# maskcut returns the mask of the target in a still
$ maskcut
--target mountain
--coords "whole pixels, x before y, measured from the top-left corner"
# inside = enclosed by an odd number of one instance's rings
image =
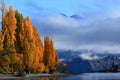
[[[79,19],[83,19],[83,17],[78,14],[73,14],[75,15],[71,15],[70,17],[78,20]]]
[[[63,17],[68,17],[66,14],[60,13],[60,15],[65,16]]]
[[[60,60],[71,59],[77,58],[78,57],[82,55],[80,54],[87,54],[91,56],[92,57],[96,56],[101,57],[109,56],[110,55],[114,53],[103,52],[103,53],[96,52],[92,50],[87,51],[89,50],[57,50],[58,56]],[[120,54],[115,54],[116,56],[120,56]]]
[[[60,59],[62,60],[67,59],[73,59],[80,55],[82,52],[83,51],[79,51],[67,50],[57,50],[59,58]]]
[[[66,71],[72,73],[77,73],[90,72],[92,70],[92,66],[89,64],[88,60],[84,60],[80,58],[74,58],[76,59],[69,60],[65,60],[64,63],[67,64]]]
[[[120,56],[112,55],[110,55],[102,58],[90,60],[83,60],[83,59],[79,57],[74,59],[68,60],[66,60],[63,62],[67,64],[67,69],[66,67],[67,72],[76,73],[85,73],[93,71],[103,70],[107,65],[111,66],[114,62],[117,66],[117,64],[120,64]]]

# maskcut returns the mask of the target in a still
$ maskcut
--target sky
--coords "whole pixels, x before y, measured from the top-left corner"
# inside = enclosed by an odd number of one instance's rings
[[[12,5],[14,9],[16,9],[23,14],[24,17],[30,16],[31,17],[31,21],[33,24],[37,29],[40,34],[42,41],[47,34],[54,42],[55,48],[57,49],[61,49],[70,50],[68,49],[75,50],[93,50],[97,52],[101,52],[120,53],[120,4],[120,0],[28,0],[5,0],[6,4],[7,7],[11,5]]]

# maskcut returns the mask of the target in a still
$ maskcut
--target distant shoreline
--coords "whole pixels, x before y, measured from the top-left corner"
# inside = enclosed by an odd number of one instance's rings
[[[70,76],[70,74],[57,73],[53,74],[26,74],[26,76],[24,77],[19,77],[15,76],[12,74],[4,74],[0,73],[0,79],[23,79],[34,78],[38,78],[51,77],[61,77]]]

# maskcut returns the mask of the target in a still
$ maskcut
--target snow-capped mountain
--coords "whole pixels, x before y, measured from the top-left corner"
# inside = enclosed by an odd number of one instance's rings
[[[66,60],[63,62],[67,64],[67,70],[68,72],[77,73],[83,73],[87,72],[96,71],[104,69],[107,65],[111,66],[113,63],[114,62],[116,64],[120,64],[120,57],[115,55],[109,55],[109,56],[102,58],[90,60],[83,60],[83,59],[79,57],[71,60]]]
[[[107,52],[101,53],[97,52],[90,50],[92,51],[82,50],[75,50],[77,51],[69,50],[57,50],[59,58],[60,59],[73,59],[79,57],[83,58],[83,57],[87,56],[85,57],[90,57],[95,59],[95,57],[100,57],[98,58],[108,56],[112,54],[117,55],[115,56],[120,56],[120,54],[109,53]]]
[[[113,63],[114,62],[116,64],[120,64],[120,54],[103,53],[96,53],[92,51],[88,51],[90,52],[82,50],[78,51],[66,50],[59,50],[57,51],[60,59],[64,60],[63,62],[67,64],[67,69],[66,67],[67,72],[76,73],[82,73],[87,72],[96,71],[104,69],[107,65],[111,66]]]
[[[71,15],[70,17],[78,20],[79,19],[83,19],[83,17],[78,14],[73,14],[75,15]]]

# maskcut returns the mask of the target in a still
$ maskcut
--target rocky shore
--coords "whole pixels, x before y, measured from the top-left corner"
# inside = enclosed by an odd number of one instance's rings
[[[53,74],[26,74],[26,76],[24,77],[19,77],[15,76],[12,74],[0,74],[0,80],[3,79],[16,79],[18,80],[21,79],[19,80],[23,79],[36,78],[50,77],[62,77],[69,76],[69,74],[57,73]]]

